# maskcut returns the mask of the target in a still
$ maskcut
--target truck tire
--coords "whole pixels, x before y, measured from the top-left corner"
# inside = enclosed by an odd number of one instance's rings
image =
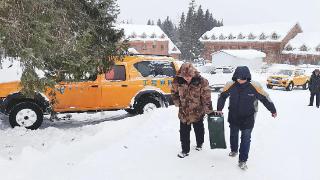
[[[293,82],[290,82],[288,86],[286,88],[287,91],[292,91],[294,86]]]
[[[41,108],[36,104],[31,102],[23,102],[14,106],[11,110],[9,114],[9,122],[12,127],[20,126],[24,127],[28,129],[34,130],[40,127],[43,121],[43,112]]]
[[[302,86],[304,90],[307,90],[309,87],[309,82],[308,81]]]
[[[267,85],[268,90],[269,89],[272,89],[274,87],[271,85]]]
[[[135,109],[138,114],[141,114],[152,111],[153,110],[156,108],[162,107],[161,106],[160,102],[153,98],[147,97],[142,99],[141,99],[139,103],[137,105],[136,109]]]

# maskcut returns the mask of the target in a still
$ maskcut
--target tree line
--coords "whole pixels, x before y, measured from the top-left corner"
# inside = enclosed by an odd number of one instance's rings
[[[201,5],[197,7],[194,0],[192,0],[189,5],[187,13],[182,13],[179,22],[176,26],[172,21],[168,15],[165,20],[161,21],[162,20],[158,19],[156,24],[160,27],[177,46],[180,50],[182,54],[181,55],[181,59],[191,61],[199,58],[203,49],[203,44],[200,43],[199,38],[206,32],[210,30],[215,27],[223,26],[223,20],[219,20],[215,19],[209,9],[204,12]],[[147,25],[155,25],[154,20],[148,20]]]

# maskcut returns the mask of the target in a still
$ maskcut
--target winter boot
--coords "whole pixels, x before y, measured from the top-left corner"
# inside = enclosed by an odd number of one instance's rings
[[[180,158],[183,158],[189,155],[188,153],[180,152],[180,154],[179,152],[177,156]]]
[[[243,170],[249,169],[248,168],[246,164],[246,161],[239,161],[239,162],[238,166]]]
[[[202,150],[202,146],[196,146],[195,150],[200,151]]]
[[[230,157],[234,157],[238,155],[238,152],[234,152],[232,150],[229,154]]]

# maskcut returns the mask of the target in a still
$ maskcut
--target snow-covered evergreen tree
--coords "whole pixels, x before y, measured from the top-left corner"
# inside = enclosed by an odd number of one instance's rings
[[[93,1],[81,0],[63,0],[59,1],[41,0],[1,0],[0,5],[0,48],[4,49],[5,56],[14,57],[21,62],[23,73],[21,79],[21,83],[26,94],[31,95],[36,91],[43,91],[46,86],[51,86],[61,81],[79,81],[84,75],[97,73],[97,69],[105,71],[111,66],[116,58],[121,58],[123,46],[119,42],[123,35],[123,31],[113,28],[113,24],[117,17],[119,10],[115,0],[97,0]],[[40,80],[36,73],[36,68],[46,73]]]

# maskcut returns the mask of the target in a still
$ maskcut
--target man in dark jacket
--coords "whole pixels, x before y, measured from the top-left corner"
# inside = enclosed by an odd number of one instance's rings
[[[190,138],[191,124],[195,132],[196,141],[197,145],[196,150],[200,151],[202,147],[204,140],[204,129],[203,118],[205,114],[212,113],[211,91],[209,87],[208,81],[200,75],[198,71],[189,63],[184,63],[181,67],[173,81],[171,90],[172,94],[172,98],[174,103],[176,107],[179,107],[179,112],[178,116],[180,120],[180,137],[182,152],[178,154],[178,157],[183,158],[187,156],[190,150]]]
[[[313,106],[314,98],[315,95],[316,97],[316,107],[319,108],[320,98],[320,71],[319,69],[315,69],[312,74],[310,80],[309,84],[310,96],[310,101],[309,106]]]
[[[238,151],[239,131],[241,131],[241,140],[239,152],[239,167],[243,169],[247,169],[246,160],[247,162],[250,147],[251,137],[251,133],[254,126],[256,113],[258,109],[258,100],[260,100],[268,110],[272,113],[272,117],[277,117],[276,109],[274,105],[270,99],[268,95],[259,84],[255,82],[251,82],[251,75],[248,67],[244,66],[238,66],[235,71],[232,78],[233,81],[227,83],[224,88],[223,92],[219,96],[216,113],[221,114],[225,104],[226,99],[229,97],[229,106],[228,121],[230,125],[230,141],[231,151],[228,156],[234,157],[238,155]]]

